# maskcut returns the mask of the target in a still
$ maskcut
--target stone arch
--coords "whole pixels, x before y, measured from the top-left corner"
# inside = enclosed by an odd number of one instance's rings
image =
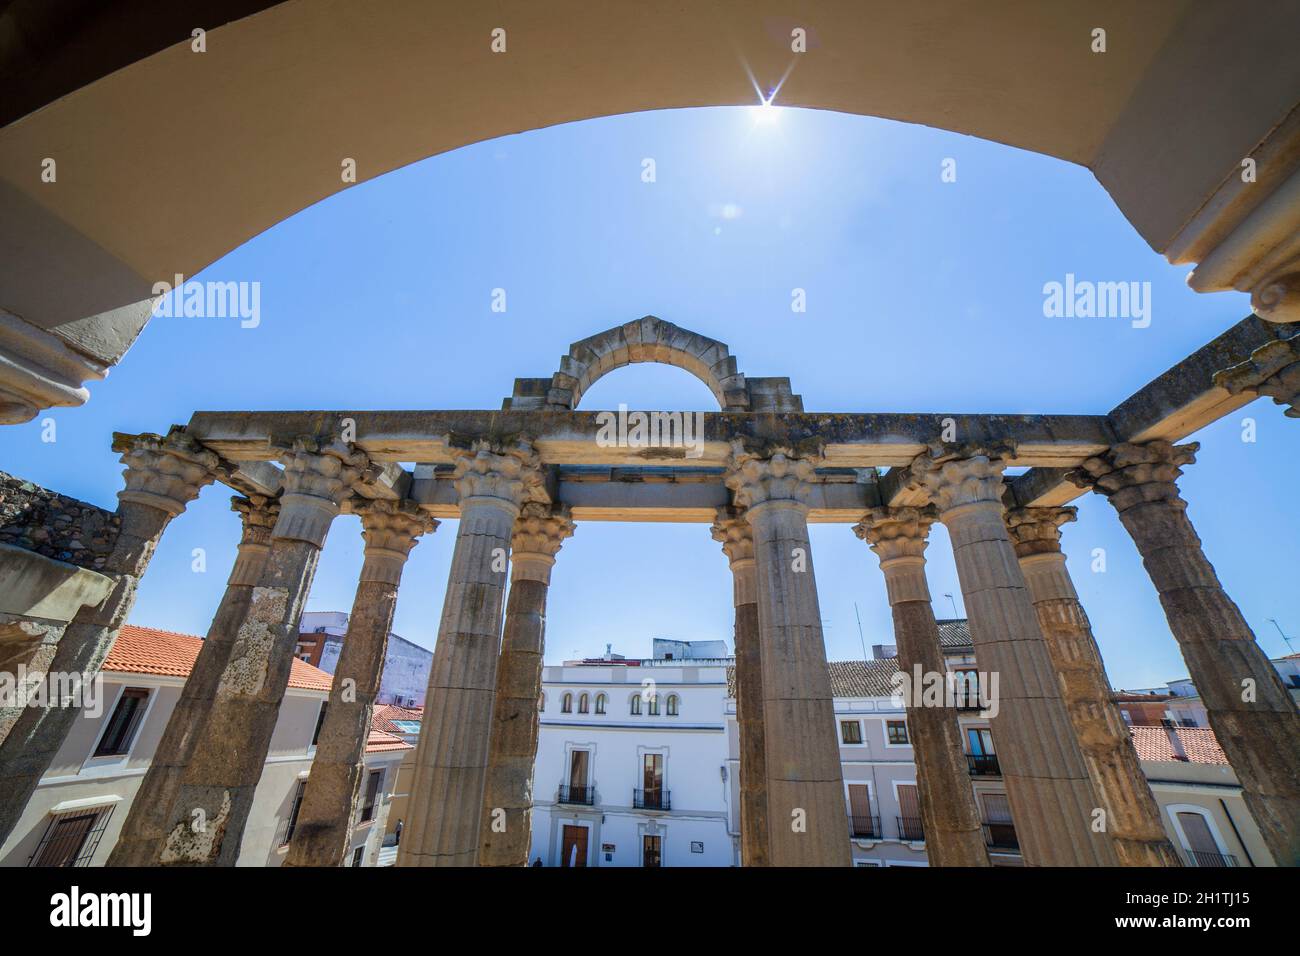
[[[710,389],[723,412],[778,411],[803,412],[801,397],[792,393],[788,377],[748,379],[737,367],[737,361],[726,344],[650,315],[641,319],[611,328],[572,344],[567,354],[561,357],[559,370],[549,378],[516,379],[513,395],[502,403],[505,410],[575,410],[585,392],[605,374],[628,365],[653,362],[672,365],[690,372]]]

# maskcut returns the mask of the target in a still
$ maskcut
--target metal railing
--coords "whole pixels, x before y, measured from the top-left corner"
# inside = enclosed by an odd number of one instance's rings
[[[28,867],[89,867],[115,807],[109,806],[53,816],[38,844],[28,859]]]
[[[582,805],[590,806],[594,804],[594,787],[588,786],[559,785],[558,802],[563,804]]]
[[[896,817],[900,839],[908,841],[924,841],[924,833],[921,819],[917,817]]]
[[[1238,866],[1236,856],[1222,854],[1215,852],[1185,850],[1193,866],[1203,868],[1233,868]]]
[[[1018,837],[1014,825],[1008,822],[985,822],[982,826],[983,833],[986,846],[991,849],[1014,850],[1019,850]]]
[[[658,810],[671,810],[670,790],[634,790],[633,808],[637,809]]]
[[[881,839],[880,817],[875,815],[850,815],[850,822],[851,835],[856,838]]]
[[[1000,765],[996,754],[966,754],[970,775],[1001,775]]]

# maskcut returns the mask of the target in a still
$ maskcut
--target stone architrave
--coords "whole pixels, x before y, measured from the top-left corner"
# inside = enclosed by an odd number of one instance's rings
[[[1285,416],[1300,419],[1300,333],[1287,338],[1271,341],[1252,352],[1248,361],[1221,371],[1215,374],[1214,383],[1235,395],[1248,392],[1271,398],[1275,404],[1285,407]]]
[[[721,508],[711,529],[712,537],[721,543],[733,575],[734,631],[737,718],[739,742],[739,771],[742,866],[769,866],[765,741],[763,717],[764,704],[756,572],[753,533],[742,509]]]
[[[528,440],[500,442],[476,438],[465,447],[452,447],[456,458],[455,484],[460,500],[460,519],[426,697],[420,737],[417,745],[407,825],[398,852],[398,866],[476,866],[482,813],[511,536],[523,503],[544,500],[539,458]]]
[[[990,864],[963,747],[956,703],[947,693],[938,701],[928,701],[913,685],[918,674],[922,681],[940,679],[946,689],[949,681],[925,573],[925,553],[930,525],[938,518],[933,508],[877,507],[869,510],[854,531],[879,557],[893,617],[899,668],[913,690],[904,696],[910,740],[915,757],[921,816],[927,855],[931,866],[963,866],[986,867]]]
[[[217,455],[198,444],[178,425],[167,436],[114,434],[113,449],[123,456],[125,488],[118,492],[121,529],[102,571],[113,581],[113,588],[101,602],[82,607],[67,626],[50,661],[49,675],[74,676],[86,692],[48,706],[28,706],[0,745],[0,845],[8,837],[37,786],[82,711],[82,697],[93,693],[92,685],[134,603],[138,584],[167,525],[199,494],[201,488],[215,480],[221,463]]]
[[[1051,659],[1060,680],[1062,695],[1097,793],[1108,811],[1108,828],[1121,866],[1182,866],[1161,824],[1159,807],[1142,772],[1131,734],[1116,706],[1097,643],[1070,577],[1060,545],[1060,527],[1076,517],[1077,509],[1070,507],[1019,508],[1006,513],[1006,521]]]
[[[753,532],[762,678],[764,739],[770,865],[777,866],[848,866],[851,860],[847,814],[830,682],[807,525],[808,501],[820,452],[803,453],[787,447],[748,449],[738,442],[734,445],[726,480],[736,507],[745,508]]]
[[[567,507],[525,502],[514,526],[511,543],[511,580],[496,680],[487,773],[480,824],[481,844],[478,862],[481,866],[527,866],[530,846],[534,766],[537,752],[547,596],[552,568],[563,541],[575,532]]]
[[[1194,462],[1198,443],[1176,445],[1158,439],[1144,444],[1120,444],[1087,461],[1068,478],[1108,499],[1136,545],[1164,609],[1171,632],[1179,644],[1191,678],[1207,710],[1209,722],[1241,784],[1244,798],[1265,843],[1278,865],[1300,865],[1300,713],[1235,603],[1224,591],[1189,518],[1176,484],[1184,466]]]
[[[364,775],[364,756],[374,700],[380,688],[389,634],[392,627],[403,568],[419,537],[436,529],[438,523],[411,502],[353,498],[346,509],[362,518],[365,558],[334,677],[309,776],[284,866],[341,866],[350,846],[359,792]]]
[[[279,513],[279,500],[262,496],[236,497],[231,498],[232,509],[241,515],[242,536],[226,589],[192,669],[153,756],[107,864],[111,866],[149,866],[158,860],[172,807],[200,729],[215,696],[234,641],[234,634],[252,602],[254,587],[266,566],[272,530]]]
[[[936,506],[951,539],[979,669],[989,677],[980,683],[991,692],[997,681],[990,722],[1025,864],[1040,866],[1114,865],[1115,857],[1108,837],[1100,830],[1103,808],[1095,790],[1061,695],[1059,683],[1004,522],[1002,474],[1009,449],[972,446],[950,451],[937,447],[913,460],[912,472]]]
[[[245,828],[289,678],[301,614],[330,525],[357,482],[371,466],[366,455],[344,441],[304,437],[278,452],[284,467],[280,511],[273,530],[266,566],[257,582],[248,611],[237,626],[229,655],[203,725],[199,730],[175,800],[157,862],[166,865],[232,866],[236,863]]]

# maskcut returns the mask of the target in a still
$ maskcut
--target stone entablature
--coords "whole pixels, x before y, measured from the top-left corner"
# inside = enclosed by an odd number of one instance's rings
[[[44,488],[0,471],[0,543],[12,545],[74,566],[95,570],[103,568],[120,529],[120,518],[112,512]]]

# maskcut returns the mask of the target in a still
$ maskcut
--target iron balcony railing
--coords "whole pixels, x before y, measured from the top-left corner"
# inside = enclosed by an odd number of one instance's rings
[[[1238,866],[1236,857],[1232,855],[1226,855],[1215,852],[1195,851],[1188,850],[1187,853],[1193,866],[1204,868],[1232,868]]]
[[[924,840],[922,821],[919,817],[896,817],[900,839],[908,841],[920,841]]]
[[[1000,775],[1001,773],[997,755],[993,754],[966,754],[969,768],[970,775]]]
[[[634,801],[633,805],[635,809],[658,810],[666,811],[671,809],[670,790],[634,790]]]
[[[881,839],[880,819],[878,815],[850,815],[851,835],[856,838]]]
[[[594,787],[588,786],[559,785],[558,802],[564,804],[592,806],[594,803]]]
[[[1018,837],[1014,825],[1008,822],[985,822],[982,827],[985,842],[987,847],[991,849],[1012,850],[1019,850]]]

